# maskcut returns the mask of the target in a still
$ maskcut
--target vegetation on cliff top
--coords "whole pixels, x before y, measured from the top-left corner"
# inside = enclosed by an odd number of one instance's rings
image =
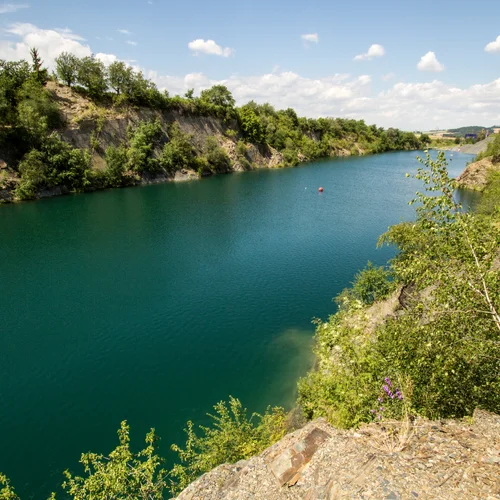
[[[93,154],[99,146],[99,134],[104,124],[104,115],[97,119],[87,150],[74,151],[64,141],[61,134],[65,129],[59,105],[54,96],[46,87],[49,76],[35,50],[32,63],[0,61],[0,150],[8,162],[14,177],[19,179],[15,195],[20,199],[34,198],[42,190],[58,188],[62,191],[83,191],[137,183],[144,177],[173,176],[177,170],[188,169],[196,171],[200,175],[231,171],[232,161],[221,146],[225,142],[234,142],[237,147],[237,161],[245,168],[252,167],[247,151],[248,144],[253,144],[261,148],[273,148],[281,153],[283,166],[295,165],[302,161],[341,154],[364,154],[406,149],[418,149],[424,143],[413,134],[391,128],[387,130],[355,120],[327,118],[311,119],[299,117],[293,109],[276,110],[269,104],[258,104],[252,101],[238,109],[229,90],[224,85],[216,85],[195,96],[193,88],[183,96],[170,96],[168,92],[158,90],[155,84],[122,62],[115,62],[107,66],[94,57],[79,58],[65,52],[57,58],[57,72],[50,78],[57,79],[94,103],[101,110],[128,110],[139,107],[147,107],[162,115],[174,110],[193,116],[213,118],[225,123],[226,137],[209,137],[201,144],[172,123],[166,126],[154,121],[139,123],[128,134],[124,142],[111,145],[105,153],[106,166],[103,171],[92,164]]]

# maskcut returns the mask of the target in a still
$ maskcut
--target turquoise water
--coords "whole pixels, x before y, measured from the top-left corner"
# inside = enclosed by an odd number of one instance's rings
[[[185,183],[156,185],[57,198],[0,207],[0,470],[9,476],[23,498],[41,498],[63,481],[61,473],[67,467],[79,472],[78,459],[83,451],[108,452],[116,443],[116,431],[121,420],[128,419],[136,444],[153,425],[162,439],[162,452],[167,456],[170,443],[180,441],[186,419],[200,420],[213,404],[232,395],[240,398],[246,407],[260,412],[269,404],[293,405],[296,381],[311,366],[312,317],[325,318],[335,310],[331,299],[352,280],[354,274],[370,260],[381,265],[394,254],[391,248],[375,249],[378,237],[390,225],[413,216],[413,208],[406,205],[418,186],[404,174],[416,171],[415,151],[356,158],[323,161],[292,169],[245,172]],[[472,157],[455,153],[449,169],[456,176]]]

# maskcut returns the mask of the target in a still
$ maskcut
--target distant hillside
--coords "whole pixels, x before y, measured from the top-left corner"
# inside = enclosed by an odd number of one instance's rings
[[[459,136],[464,136],[467,134],[478,134],[483,130],[489,130],[491,133],[493,127],[473,126],[465,126],[467,127],[463,127],[452,129],[448,129],[448,133],[449,132],[453,133]]]

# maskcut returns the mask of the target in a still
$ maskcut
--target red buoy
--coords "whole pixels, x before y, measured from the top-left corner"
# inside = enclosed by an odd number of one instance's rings
[[[323,192],[323,187],[319,187],[318,191],[321,192]]]

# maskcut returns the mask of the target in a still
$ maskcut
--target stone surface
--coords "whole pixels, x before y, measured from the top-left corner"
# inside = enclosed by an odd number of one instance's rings
[[[329,500],[343,498],[386,499],[500,499],[500,416],[476,409],[474,418],[461,421],[434,421],[420,420],[371,424],[354,431],[338,431],[321,419],[309,423],[301,429],[290,434],[257,456],[233,465],[223,465],[202,476],[179,495],[178,500],[233,500],[246,499],[265,500],[286,499]]]
[[[490,171],[495,170],[500,170],[500,164],[494,164],[491,160],[492,157],[488,157],[476,162],[469,164],[464,171],[456,179],[460,187],[481,191],[487,186],[487,178]]]

